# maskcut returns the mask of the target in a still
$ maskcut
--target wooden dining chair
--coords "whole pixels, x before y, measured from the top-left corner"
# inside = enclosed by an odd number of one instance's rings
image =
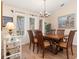
[[[35,45],[35,44],[38,45],[38,41],[37,40],[34,36],[32,30],[27,30],[29,36],[30,42],[29,48],[31,48],[32,43],[33,45],[33,51],[34,53]]]
[[[58,29],[57,32],[58,35],[64,35],[65,30],[63,29]]]
[[[53,35],[55,35],[56,30],[54,29],[51,30]]]
[[[44,56],[46,48],[48,48],[50,46],[50,42],[45,40],[44,39],[41,31],[35,31],[36,37],[38,41],[38,45],[40,49],[41,47],[43,51],[43,53],[42,57],[44,58]],[[38,49],[38,51],[39,51],[39,50]]]
[[[69,59],[68,50],[70,48],[71,48],[71,52],[73,56],[73,48],[72,47],[73,43],[72,45],[75,33],[75,31],[70,31],[69,35],[65,42],[60,42],[56,45],[65,49],[66,49],[67,59]]]

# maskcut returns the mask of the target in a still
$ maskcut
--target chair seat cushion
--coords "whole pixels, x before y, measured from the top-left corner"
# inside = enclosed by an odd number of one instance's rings
[[[50,46],[50,43],[48,41],[44,41],[44,46],[46,47]]]
[[[34,41],[36,43],[39,41],[35,38]]]
[[[65,42],[60,42],[59,45],[60,47],[67,48],[67,43]]]

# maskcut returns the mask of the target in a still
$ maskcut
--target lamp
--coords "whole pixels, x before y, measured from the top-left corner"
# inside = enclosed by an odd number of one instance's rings
[[[6,25],[6,29],[8,30],[10,35],[12,34],[12,30],[15,29],[15,24],[14,26],[13,22],[8,22]]]

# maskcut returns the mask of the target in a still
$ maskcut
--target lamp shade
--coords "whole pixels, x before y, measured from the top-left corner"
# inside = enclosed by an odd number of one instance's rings
[[[7,30],[11,30],[15,29],[15,24],[14,26],[13,22],[9,22],[6,24],[6,28]]]

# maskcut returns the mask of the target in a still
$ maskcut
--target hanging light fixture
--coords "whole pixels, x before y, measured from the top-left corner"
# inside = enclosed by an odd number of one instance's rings
[[[46,9],[46,0],[43,0],[44,4],[44,8],[43,12],[40,12],[40,16],[43,17],[48,17],[49,15]]]

